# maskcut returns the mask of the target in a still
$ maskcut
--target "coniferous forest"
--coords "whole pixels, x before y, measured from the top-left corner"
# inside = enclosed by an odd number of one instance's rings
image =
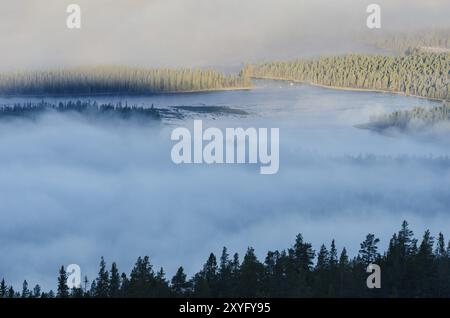
[[[77,114],[89,120],[112,119],[132,120],[133,123],[140,122],[144,124],[151,124],[164,118],[172,118],[180,119],[184,118],[186,112],[201,114],[213,114],[217,116],[224,115],[249,115],[246,111],[225,106],[206,105],[198,106],[171,106],[163,108],[157,108],[152,104],[150,107],[140,106],[126,102],[106,102],[100,103],[96,101],[75,99],[56,102],[45,101],[8,104],[0,105],[0,121],[17,118],[34,120],[45,114],[50,114],[54,113],[61,114]]]
[[[215,90],[248,88],[250,84],[249,80],[235,75],[225,75],[219,72],[211,70],[187,69],[146,69],[121,66],[98,66],[94,67],[82,67],[65,70],[47,71],[21,72],[0,73],[0,94],[7,95],[85,95],[108,94],[152,94]]]
[[[360,54],[324,57],[307,60],[301,59],[290,62],[283,61],[246,65],[238,75],[225,75],[217,71],[184,69],[177,70],[165,69],[146,69],[116,66],[83,67],[66,70],[0,73],[0,95],[85,95],[108,94],[150,94],[237,89],[247,89],[252,87],[250,78],[264,78],[295,81],[337,88],[360,89],[391,92],[443,100],[448,99],[449,89],[448,73],[450,68],[450,54],[427,52],[416,48],[407,51],[407,54],[396,56],[379,56]]]
[[[160,110],[158,109],[133,105],[129,105],[126,103],[119,102],[115,103],[98,103],[95,101],[89,101],[75,100],[55,103],[43,101],[38,102],[18,103],[11,105],[0,105],[0,120],[3,120],[13,118],[24,118],[35,119],[40,115],[50,112],[63,113],[76,113],[91,118],[102,118],[106,117],[110,118],[114,117],[124,119],[139,119],[158,120],[161,116]]]
[[[413,50],[413,54],[409,54],[398,56],[382,56],[355,54],[340,56],[323,57],[314,59],[302,59],[290,62],[284,61],[247,65],[242,72],[246,76],[256,78],[264,78],[295,81],[331,87],[357,89],[374,90],[399,93],[443,100],[447,99],[449,95],[449,83],[448,74],[450,67],[450,54],[444,53],[429,53]]]
[[[378,249],[379,239],[373,234],[368,234],[359,247],[358,256],[351,258],[344,247],[338,252],[334,239],[328,246],[323,245],[316,251],[299,233],[291,247],[284,250],[269,251],[263,261],[258,260],[254,249],[249,247],[242,260],[238,254],[230,255],[225,247],[219,257],[211,253],[200,271],[188,279],[183,267],[179,267],[174,276],[168,280],[163,268],[158,269],[153,267],[148,256],[138,258],[130,274],[121,273],[114,261],[110,266],[101,258],[97,277],[91,281],[85,276],[80,288],[69,289],[67,284],[68,274],[62,265],[55,279],[56,291],[43,292],[38,284],[31,288],[25,279],[21,290],[16,290],[3,279],[0,284],[0,298],[71,298],[174,297],[361,297],[450,297],[450,242],[446,243],[442,232],[435,238],[427,229],[420,240],[416,238],[405,220],[399,231],[392,236],[387,250],[383,253]],[[381,289],[369,289],[366,285],[368,274],[365,269],[370,263],[379,265],[381,269]]]

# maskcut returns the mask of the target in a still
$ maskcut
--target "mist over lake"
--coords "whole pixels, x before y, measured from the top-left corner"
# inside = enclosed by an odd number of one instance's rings
[[[369,120],[370,116],[416,106],[431,107],[439,104],[429,100],[390,94],[342,91],[282,82],[258,81],[254,90],[204,93],[120,97],[108,96],[75,98],[103,102],[121,102],[144,107],[170,108],[174,106],[223,106],[244,111],[249,114],[221,114],[190,112],[181,107],[182,118],[165,118],[157,125],[133,125],[125,121],[96,123],[74,114],[47,113],[35,120],[16,119],[0,122],[0,200],[1,204],[0,253],[6,256],[0,264],[0,273],[7,273],[9,281],[18,286],[24,278],[31,284],[40,283],[44,289],[54,288],[56,272],[60,264],[79,263],[83,274],[94,279],[99,258],[102,254],[108,262],[115,260],[121,269],[128,272],[138,255],[149,255],[155,267],[163,266],[171,276],[181,264],[190,275],[200,267],[211,251],[219,253],[224,245],[242,255],[250,244],[262,260],[267,249],[283,248],[293,243],[296,234],[301,233],[318,249],[320,244],[335,239],[339,249],[345,246],[353,257],[367,232],[379,235],[383,249],[405,218],[418,236],[427,228],[434,232],[450,233],[450,172],[449,145],[445,137],[423,140],[404,135],[387,136],[353,127]],[[276,175],[259,175],[259,165],[175,165],[170,158],[172,129],[181,125],[192,129],[194,119],[202,119],[205,127],[273,127],[280,128],[280,169]],[[0,98],[0,104],[5,105],[43,100],[58,102],[66,98]]]

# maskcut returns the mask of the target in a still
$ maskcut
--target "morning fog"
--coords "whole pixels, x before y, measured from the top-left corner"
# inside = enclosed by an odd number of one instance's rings
[[[172,147],[171,154],[172,161],[176,164],[187,163],[192,163],[221,164],[225,163],[232,164],[236,163],[241,164],[247,163],[252,164],[260,163],[260,174],[274,174],[278,172],[279,168],[279,128],[270,128],[270,137],[268,133],[268,128],[225,128],[225,135],[220,128],[210,127],[203,130],[203,125],[202,120],[194,120],[193,135],[188,128],[180,127],[174,129],[171,134],[171,141],[179,141]]]

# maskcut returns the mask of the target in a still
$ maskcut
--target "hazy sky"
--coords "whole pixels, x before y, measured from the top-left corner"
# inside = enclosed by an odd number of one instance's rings
[[[291,57],[335,50],[340,51],[349,47],[349,41],[342,41],[362,31],[367,31],[365,24],[367,4],[375,2],[382,6],[382,30],[449,26],[450,9],[447,0],[343,0],[335,1],[313,0],[110,0],[17,0],[0,2],[0,40],[0,69],[46,68],[52,66],[105,63],[136,64],[152,67],[159,66],[189,66],[234,65],[246,60]],[[78,3],[82,9],[82,30],[70,30],[66,28],[66,6],[71,3]]]

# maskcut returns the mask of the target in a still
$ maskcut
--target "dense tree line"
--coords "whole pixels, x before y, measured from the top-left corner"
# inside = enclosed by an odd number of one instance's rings
[[[236,75],[225,75],[214,70],[184,69],[177,70],[167,69],[148,69],[114,66],[98,66],[96,67],[81,67],[67,70],[20,72],[0,73],[0,94],[7,95],[80,95],[103,94],[148,94],[197,91],[249,87],[251,81]]]
[[[63,266],[60,268],[57,281],[58,285],[56,293],[52,291],[43,293],[37,284],[31,291],[25,280],[21,292],[16,291],[2,280],[0,284],[0,297],[10,298],[15,297],[35,297],[39,298],[56,297],[64,298],[71,297],[245,297],[450,297],[450,241],[447,245],[441,232],[435,239],[427,229],[420,242],[416,239],[405,220],[399,231],[392,236],[387,251],[381,255],[378,250],[379,239],[373,234],[368,234],[360,246],[358,255],[351,259],[344,248],[338,253],[334,239],[328,247],[323,244],[317,252],[299,233],[290,249],[279,251],[269,251],[263,262],[259,261],[253,248],[248,248],[241,262],[239,254],[229,255],[228,250],[224,247],[220,258],[211,253],[200,271],[189,280],[182,266],[169,281],[163,269],[155,270],[151,264],[148,256],[138,258],[130,274],[120,273],[115,262],[108,270],[105,260],[101,258],[97,278],[90,283],[86,276],[80,287],[69,290],[67,283],[68,276]],[[381,266],[381,289],[367,289],[366,281],[368,274],[365,269],[372,263]]]
[[[154,107],[153,103],[150,107],[133,105],[129,105],[128,102],[110,102],[100,103],[90,100],[67,100],[55,103],[42,100],[38,102],[29,102],[0,105],[0,120],[15,118],[22,118],[35,119],[45,113],[53,112],[60,113],[76,113],[92,119],[106,118],[135,119],[140,119],[148,122],[153,119],[158,120],[164,118],[175,118],[180,119],[184,118],[186,112],[191,112],[201,114],[228,115],[249,115],[246,111],[225,106],[210,106],[206,105],[198,106],[173,106],[161,108]]]
[[[449,98],[449,80],[448,75],[450,67],[450,54],[419,53],[400,56],[383,56],[352,54],[341,56],[322,57],[314,59],[302,59],[290,62],[281,61],[261,64],[247,65],[242,72],[245,76],[257,78],[267,78],[296,81],[333,87],[364,89],[403,93],[407,95],[414,95],[431,98],[444,99]]]
[[[439,123],[450,122],[450,102],[443,102],[442,105],[429,108],[421,107],[415,107],[411,110],[397,111],[384,115],[380,115],[371,117],[369,123],[361,125],[361,128],[370,128],[378,130],[382,130],[392,128],[397,128],[403,130],[413,129],[428,128]]]
[[[141,106],[131,105],[130,106],[126,103],[119,102],[115,103],[97,103],[96,101],[84,100],[68,101],[56,103],[43,101],[37,102],[18,103],[11,105],[0,105],[0,119],[5,119],[13,117],[34,118],[46,112],[53,111],[59,113],[67,113],[69,112],[81,114],[92,118],[105,117],[113,117],[113,116],[124,119],[134,118],[137,119],[160,119],[162,110],[151,107],[150,108]]]

